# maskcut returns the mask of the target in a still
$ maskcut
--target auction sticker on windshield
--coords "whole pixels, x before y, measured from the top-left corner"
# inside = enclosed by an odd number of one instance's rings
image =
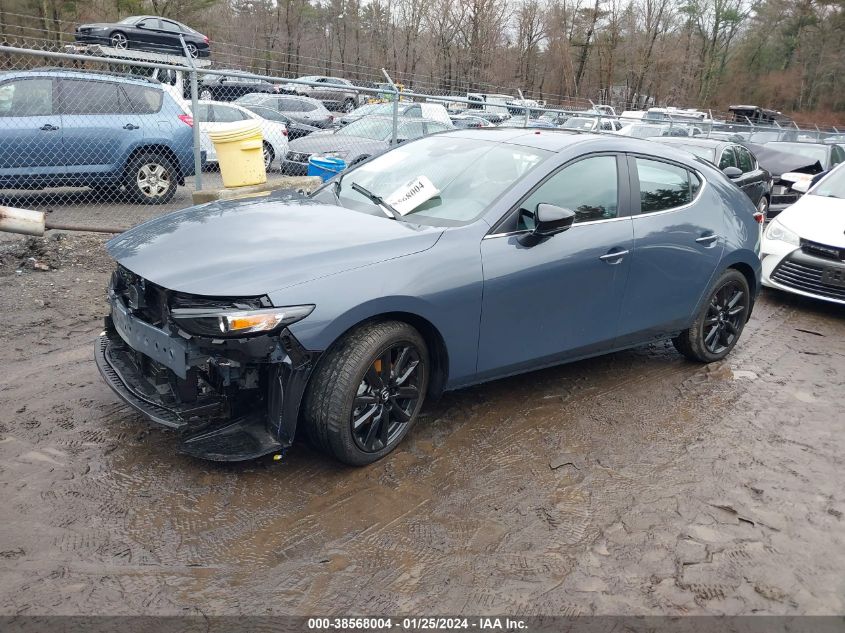
[[[436,196],[441,192],[436,187],[426,176],[421,175],[407,182],[398,188],[386,198],[386,202],[402,215],[406,215],[427,201]]]

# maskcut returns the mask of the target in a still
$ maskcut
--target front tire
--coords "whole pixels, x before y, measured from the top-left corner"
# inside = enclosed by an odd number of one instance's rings
[[[127,37],[124,33],[120,32],[114,32],[110,37],[110,43],[112,47],[121,50],[127,50],[129,47],[129,42]]]
[[[178,174],[176,167],[167,157],[156,153],[145,153],[139,154],[131,160],[127,168],[125,182],[126,190],[135,202],[143,204],[164,204],[170,201],[175,194],[177,188]]]
[[[310,442],[324,452],[349,465],[361,466],[377,461],[392,451],[408,433],[416,421],[428,385],[429,357],[425,342],[417,330],[402,321],[388,321],[361,326],[349,333],[327,353],[312,378],[305,398],[304,423]]]
[[[674,346],[683,355],[691,360],[704,363],[719,361],[726,357],[736,344],[743,330],[749,314],[750,306],[750,292],[747,280],[742,273],[734,269],[727,269],[712,286],[707,299],[700,308],[692,326],[672,340]]]
[[[347,99],[344,103],[342,108],[344,113],[350,113],[356,109],[356,105],[354,99]]]

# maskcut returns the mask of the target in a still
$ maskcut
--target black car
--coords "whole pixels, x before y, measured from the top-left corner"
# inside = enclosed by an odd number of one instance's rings
[[[797,142],[775,141],[764,144],[765,150],[777,152],[781,155],[789,155],[793,160],[789,163],[779,161],[783,165],[771,170],[775,176],[772,205],[772,217],[789,206],[795,203],[802,194],[792,188],[792,181],[781,180],[780,176],[788,172],[794,172],[810,174],[817,174],[828,170],[845,161],[845,149],[842,145],[811,142]]]
[[[74,35],[76,42],[107,45],[119,49],[139,49],[180,55],[184,53],[180,39],[180,35],[184,38],[188,52],[193,58],[210,56],[210,47],[208,37],[181,23],[156,16],[130,16],[116,23],[106,23],[84,24],[77,27]]]
[[[745,192],[764,217],[768,214],[772,191],[772,174],[761,167],[755,155],[747,148],[738,144],[715,139],[685,137],[681,138],[671,137],[656,137],[651,140],[685,150],[716,165],[739,187]]]
[[[229,75],[213,74],[209,73],[205,75],[199,88],[199,98],[203,100],[228,101],[233,101],[246,94],[257,93],[271,94],[276,92],[275,86],[267,81]],[[224,70],[223,72],[233,72]]]
[[[288,140],[294,140],[308,135],[313,132],[321,130],[320,128],[302,123],[293,119],[273,108],[261,105],[242,103],[240,105],[244,108],[267,120],[279,122],[285,124],[288,132]]]

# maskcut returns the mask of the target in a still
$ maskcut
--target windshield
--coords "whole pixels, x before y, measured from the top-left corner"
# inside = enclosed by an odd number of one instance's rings
[[[426,181],[426,196],[414,206],[405,208],[404,220],[411,222],[437,226],[452,226],[464,224],[476,220],[492,202],[552,153],[545,150],[446,135],[430,137],[406,143],[371,160],[343,176],[339,193],[340,204],[351,209],[378,215],[383,213],[367,197],[352,189],[353,182],[388,201],[396,206],[409,192],[408,185]],[[314,196],[322,202],[335,203],[333,183]]]
[[[797,154],[801,156],[818,162],[825,167],[827,160],[827,148],[805,143],[789,143],[779,142],[769,144],[774,148],[781,151]]]
[[[823,178],[820,181],[809,193],[813,195],[836,198],[841,199],[845,199],[845,168],[839,167]]]
[[[595,120],[593,118],[579,117],[574,117],[567,120],[562,126],[563,129],[582,130],[587,131],[592,130],[595,124]]]
[[[377,140],[388,140],[392,134],[392,121],[389,119],[366,117],[350,123],[336,132],[337,136],[352,136]]]

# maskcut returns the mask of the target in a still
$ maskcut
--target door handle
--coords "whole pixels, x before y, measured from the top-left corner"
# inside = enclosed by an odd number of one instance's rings
[[[714,242],[718,240],[719,236],[715,234],[705,235],[695,239],[697,243],[703,244],[708,246],[713,244]]]
[[[600,260],[605,261],[621,260],[623,257],[629,253],[629,250],[621,250],[619,251],[613,251],[599,257]],[[612,263],[618,263],[617,261]]]
[[[59,130],[59,127],[48,123],[38,128],[42,131],[55,131]]]
[[[135,130],[139,129],[140,126],[135,125],[131,123],[128,123],[123,126],[123,129],[128,130]]]

